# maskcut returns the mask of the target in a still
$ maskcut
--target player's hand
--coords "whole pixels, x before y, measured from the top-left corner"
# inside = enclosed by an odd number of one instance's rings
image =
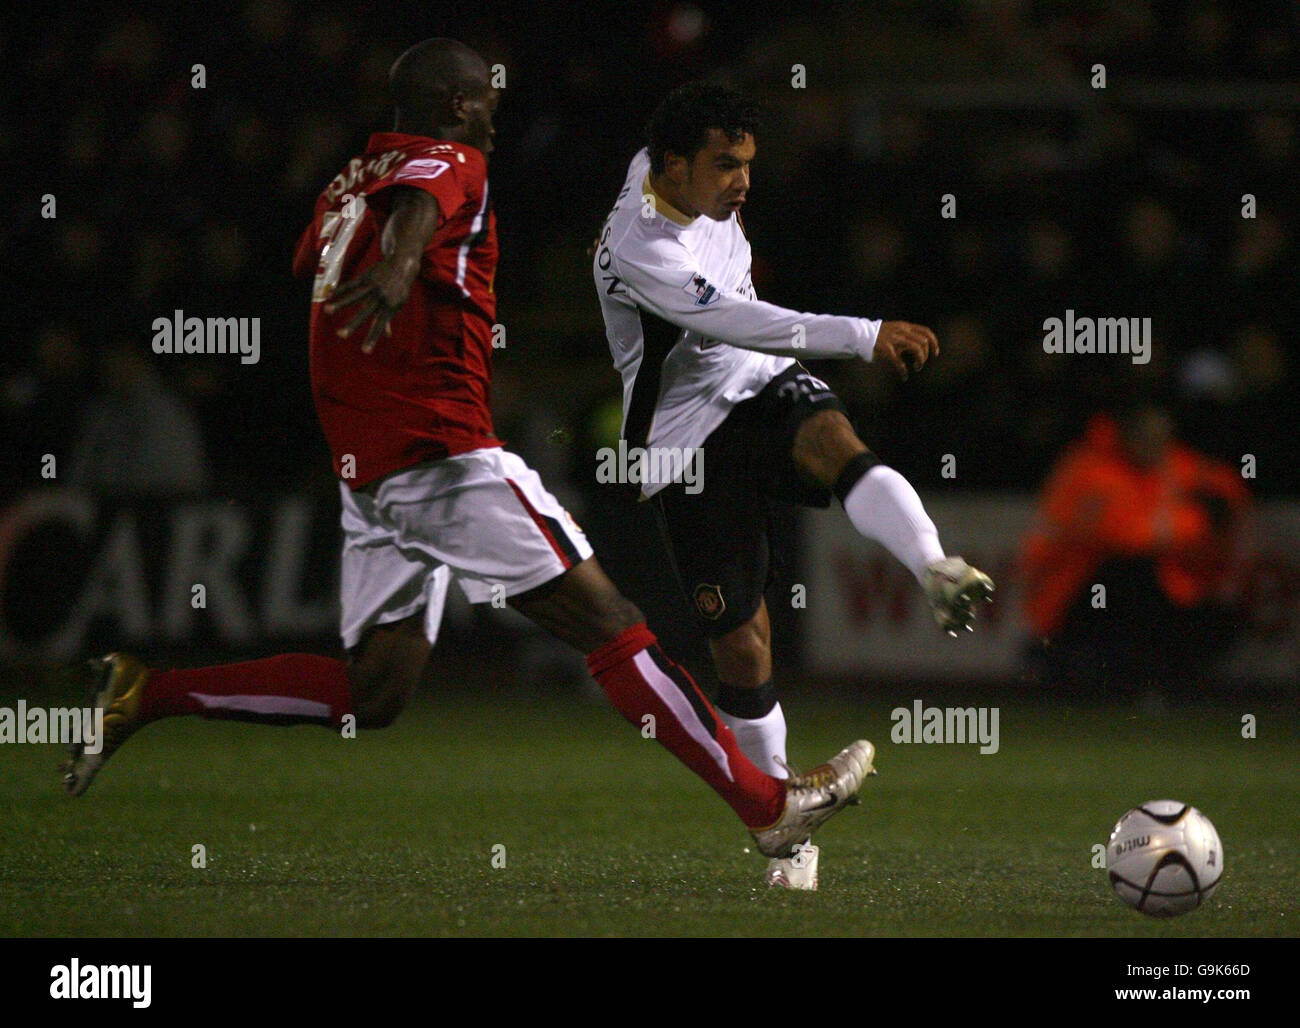
[[[939,344],[935,335],[928,327],[901,321],[884,321],[879,330],[873,353],[873,359],[878,356],[893,366],[902,381],[906,381],[910,372],[919,371],[931,357],[939,355]]]
[[[326,312],[332,314],[339,309],[356,304],[360,305],[353,319],[337,332],[340,337],[346,340],[369,319],[371,324],[363,339],[361,349],[363,353],[371,354],[381,335],[390,334],[389,322],[406,302],[419,267],[419,259],[392,255],[381,260],[355,279],[340,286],[325,305]]]

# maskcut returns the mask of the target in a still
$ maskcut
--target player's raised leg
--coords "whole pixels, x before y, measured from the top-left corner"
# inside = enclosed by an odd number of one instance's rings
[[[926,592],[938,624],[952,635],[960,628],[971,629],[977,602],[990,599],[994,587],[990,577],[967,564],[961,557],[945,557],[938,534],[914,488],[901,474],[881,463],[858,438],[846,416],[838,410],[829,409],[816,412],[799,426],[793,445],[793,457],[800,472],[818,484],[833,488],[850,520],[859,533],[882,544],[912,572]]]

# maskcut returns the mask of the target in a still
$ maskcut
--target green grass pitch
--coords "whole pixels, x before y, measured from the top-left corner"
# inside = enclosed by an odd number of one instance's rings
[[[1297,916],[1297,842],[1300,838],[1300,731],[1291,712],[1185,706],[1159,714],[1027,704],[1001,706],[1001,752],[983,757],[975,746],[891,744],[889,711],[913,698],[786,698],[793,761],[810,766],[859,735],[877,743],[879,775],[865,785],[862,806],[845,811],[821,832],[821,890],[814,894],[766,889],[764,864],[730,810],[670,756],[599,703],[504,696],[421,698],[392,728],[346,740],[313,726],[287,729],[186,719],[153,725],[126,744],[85,797],[71,801],[59,790],[56,746],[0,746],[0,936],[634,935],[1189,936],[1294,935]],[[1169,922],[1147,918],[1121,905],[1091,857],[1119,815],[1139,802],[1168,796],[1199,806],[1216,824],[1227,852],[1224,883],[1205,907]],[[1241,715],[1258,716],[1258,738],[1242,739]],[[205,847],[207,868],[193,867],[195,845]]]

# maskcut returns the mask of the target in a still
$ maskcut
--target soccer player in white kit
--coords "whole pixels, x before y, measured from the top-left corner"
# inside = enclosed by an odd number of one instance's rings
[[[720,686],[715,707],[753,763],[774,775],[787,775],[785,720],[772,683],[769,617],[763,595],[769,576],[769,512],[780,504],[826,505],[837,495],[856,530],[883,545],[910,569],[926,592],[939,625],[952,634],[971,627],[976,601],[992,598],[993,582],[959,557],[947,557],[915,490],[899,473],[881,463],[858,438],[832,390],[798,363],[797,357],[884,360],[904,379],[940,350],[932,330],[905,322],[801,313],[757,300],[750,276],[751,249],[739,215],[749,189],[759,113],[746,97],[717,85],[697,81],[674,89],[651,116],[647,146],[632,158],[624,185],[595,245],[594,276],[613,362],[623,379],[623,444],[634,458],[645,455],[636,475],[642,498],[652,499],[681,586],[708,641]],[[767,879],[774,885],[816,888],[816,851],[812,847],[798,858],[772,860]]]

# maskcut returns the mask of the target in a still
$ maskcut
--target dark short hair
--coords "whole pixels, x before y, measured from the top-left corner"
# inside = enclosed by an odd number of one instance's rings
[[[738,142],[747,134],[756,134],[762,114],[757,103],[742,94],[716,84],[702,81],[693,81],[677,87],[662,100],[651,116],[646,129],[646,138],[652,172],[659,174],[664,171],[666,153],[671,152],[692,159],[706,145],[709,129],[719,129],[733,142]]]

